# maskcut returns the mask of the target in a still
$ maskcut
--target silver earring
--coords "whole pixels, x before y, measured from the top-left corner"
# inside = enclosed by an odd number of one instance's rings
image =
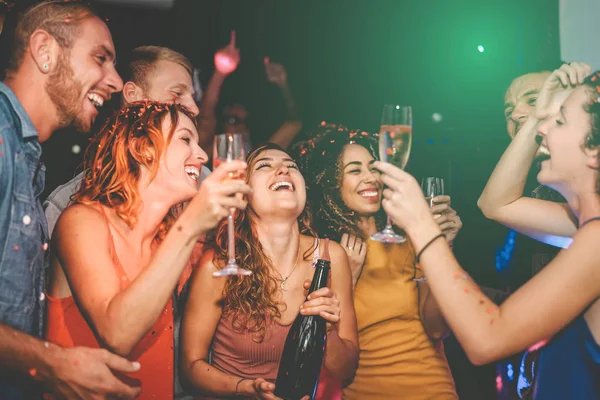
[[[45,62],[42,66],[42,68],[44,71],[48,71],[49,67],[50,66],[46,63]]]

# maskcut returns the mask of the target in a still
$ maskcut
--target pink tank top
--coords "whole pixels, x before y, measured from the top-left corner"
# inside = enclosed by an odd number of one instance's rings
[[[244,331],[240,333],[234,330],[231,319],[226,316],[222,316],[218,324],[213,338],[211,364],[226,373],[236,376],[252,379],[262,378],[274,383],[277,377],[280,359],[287,336],[292,323],[284,325],[276,321],[267,320],[267,326],[263,340],[259,342],[253,339],[251,332]],[[322,393],[322,386],[338,386],[341,390],[341,384],[331,382],[331,378],[323,379],[327,374],[323,367],[319,385]],[[315,250],[313,254],[313,268],[319,257],[318,239],[315,239]],[[332,398],[316,396],[324,400]]]

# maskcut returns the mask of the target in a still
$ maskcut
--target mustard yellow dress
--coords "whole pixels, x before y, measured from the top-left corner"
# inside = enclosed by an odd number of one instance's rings
[[[386,245],[369,239],[367,256],[362,274],[356,287],[354,301],[358,323],[360,355],[359,365],[354,381],[343,390],[343,400],[377,400],[388,399],[423,400],[427,399],[438,400],[458,399],[453,379],[445,356],[442,342],[434,343],[429,339],[419,318],[417,286],[413,280],[415,255],[410,243]],[[418,271],[417,277],[422,276]]]

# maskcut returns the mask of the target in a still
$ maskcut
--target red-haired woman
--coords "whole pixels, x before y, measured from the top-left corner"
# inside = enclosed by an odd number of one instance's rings
[[[238,396],[274,400],[275,381],[284,343],[289,329],[297,314],[322,316],[329,324],[324,366],[333,377],[342,381],[350,379],[354,374],[358,360],[356,322],[352,301],[351,276],[345,251],[338,244],[330,242],[331,268],[330,287],[314,291],[306,302],[307,282],[313,278],[314,265],[323,244],[308,226],[308,215],[305,209],[306,193],[304,180],[292,158],[276,145],[268,144],[255,150],[247,160],[247,181],[252,190],[247,209],[236,214],[236,257],[239,265],[252,271],[253,275],[214,280],[212,273],[226,264],[226,225],[222,222],[217,233],[216,242],[204,255],[191,280],[190,295],[184,316],[182,332],[182,369],[190,382],[208,398],[229,398]]]
[[[203,233],[215,226],[231,207],[243,209],[246,203],[240,197],[228,195],[248,191],[248,186],[242,181],[220,182],[230,172],[246,167],[242,162],[223,165],[201,184],[200,192],[196,188],[200,170],[208,156],[198,145],[198,135],[191,114],[182,106],[143,102],[132,104],[115,115],[97,135],[85,158],[86,175],[80,190],[74,197],[74,204],[65,210],[58,221],[53,237],[52,277],[49,292],[47,339],[66,347],[77,346],[102,347],[141,363],[141,371],[121,379],[138,381],[142,388],[142,399],[156,398],[169,399],[173,397],[173,318],[172,297],[196,243]],[[187,207],[179,213],[180,204],[189,200]]]

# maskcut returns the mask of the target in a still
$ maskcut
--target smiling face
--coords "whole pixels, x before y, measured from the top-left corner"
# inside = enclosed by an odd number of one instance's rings
[[[61,51],[56,60],[56,64],[49,75],[45,89],[56,108],[59,120],[59,126],[64,127],[72,124],[79,131],[88,132],[98,114],[98,110],[113,94],[122,90],[123,84],[114,67],[115,53],[111,35],[105,24],[98,17],[89,17],[82,21],[78,28],[78,34],[71,49]]]
[[[289,214],[296,218],[303,212],[306,202],[306,192],[305,181],[296,164],[284,150],[269,149],[259,152],[249,166],[248,183],[253,190],[248,203],[259,217],[271,214],[284,215]]]
[[[341,157],[341,168],[342,174],[340,192],[342,200],[346,206],[358,214],[364,216],[369,216],[375,214],[381,208],[381,196],[382,188],[379,178],[380,174],[372,165],[375,160],[366,148],[357,144],[350,144],[345,147]]]
[[[166,193],[170,193],[174,194],[176,203],[187,200],[194,196],[197,192],[197,187],[201,169],[208,159],[207,155],[198,144],[199,138],[195,125],[189,117],[179,112],[179,120],[177,126],[169,143],[162,155],[158,170],[154,181],[159,182]],[[165,118],[162,131],[165,143],[168,141],[168,136],[171,129],[171,122],[169,118]]]
[[[584,108],[590,101],[589,87],[581,86],[575,89],[560,108],[560,112],[540,125],[538,132],[542,139],[540,150],[542,160],[538,180],[542,184],[554,188],[562,193],[580,189],[591,178],[595,183],[596,165],[597,161],[596,157],[591,157],[588,149],[584,145],[587,136],[591,131],[591,116]],[[590,178],[590,174],[595,177]]]

